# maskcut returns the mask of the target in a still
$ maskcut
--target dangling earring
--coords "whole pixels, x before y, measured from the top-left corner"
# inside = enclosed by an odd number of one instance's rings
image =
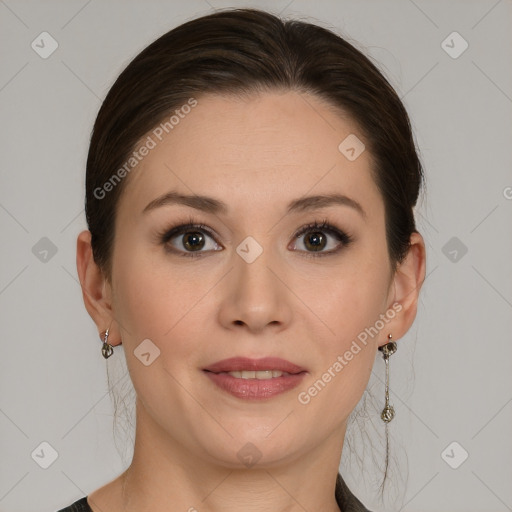
[[[394,417],[395,413],[393,406],[389,404],[389,357],[396,352],[397,348],[397,344],[392,340],[392,336],[390,333],[388,336],[388,343],[378,348],[383,353],[383,357],[386,365],[386,376],[385,399],[385,406],[381,414],[381,418],[385,423],[389,423]]]
[[[109,328],[105,332],[105,333],[103,341],[103,345],[101,351],[104,358],[107,359],[113,354],[113,346],[108,343]]]

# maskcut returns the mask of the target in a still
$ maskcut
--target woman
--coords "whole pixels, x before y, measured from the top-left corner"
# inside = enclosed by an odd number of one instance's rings
[[[80,233],[77,243],[77,266],[86,307],[97,326],[105,359],[122,343],[136,397],[136,436],[132,464],[119,477],[63,510],[105,512],[156,510],[366,511],[364,505],[351,493],[338,471],[348,418],[366,388],[378,348],[387,362],[415,318],[419,291],[425,276],[425,248],[412,214],[423,176],[407,113],[392,87],[366,57],[336,34],[314,25],[280,19],[259,10],[226,10],[191,21],[168,32],[142,51],[123,71],[107,95],[95,123],[87,162],[86,211],[89,230]],[[394,415],[386,385],[382,416],[385,427]]]

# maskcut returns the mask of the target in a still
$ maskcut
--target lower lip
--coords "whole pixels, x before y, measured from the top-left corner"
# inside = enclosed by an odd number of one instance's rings
[[[203,371],[218,387],[226,391],[236,397],[249,400],[259,400],[273,397],[290,390],[298,386],[306,374],[306,372],[284,376],[276,377],[269,379],[247,379],[237,378],[225,373],[215,373],[208,371]]]

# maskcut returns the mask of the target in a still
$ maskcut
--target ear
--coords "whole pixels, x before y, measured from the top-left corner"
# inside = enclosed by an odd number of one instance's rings
[[[92,251],[90,231],[86,230],[80,233],[77,240],[77,252],[76,257],[77,269],[83,296],[85,306],[89,314],[96,324],[101,341],[106,330],[109,329],[108,343],[112,345],[120,344],[121,341],[118,326],[114,319],[114,315],[111,305],[111,284],[106,278],[103,273],[94,260]]]
[[[421,235],[417,232],[412,232],[410,239],[410,246],[407,254],[403,261],[397,267],[390,290],[390,299],[388,307],[397,311],[396,315],[386,328],[385,335],[391,334],[395,340],[402,338],[407,332],[411,326],[416,316],[419,293],[425,278],[426,260],[425,244]],[[379,345],[383,345],[389,341],[387,340]],[[398,304],[402,308],[398,311]]]

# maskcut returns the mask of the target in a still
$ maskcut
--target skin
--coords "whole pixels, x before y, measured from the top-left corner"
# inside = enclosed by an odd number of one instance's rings
[[[334,490],[348,418],[367,386],[378,346],[385,344],[389,333],[398,341],[410,327],[416,315],[418,294],[425,275],[425,248],[421,235],[413,233],[409,253],[395,273],[391,269],[385,234],[384,201],[370,173],[371,156],[367,150],[350,162],[337,148],[350,133],[361,134],[351,119],[341,117],[315,96],[288,91],[255,95],[245,99],[217,96],[198,97],[198,105],[143,160],[128,180],[118,205],[111,280],[107,279],[92,259],[89,231],[82,231],[77,240],[77,264],[85,304],[101,335],[110,326],[109,344],[123,344],[129,370],[137,395],[136,437],[133,463],[121,476],[87,497],[94,512],[170,510],[224,511],[338,511]],[[307,369],[308,373],[299,387],[264,401],[240,400],[214,386],[202,371],[205,366],[232,356],[279,356]],[[298,402],[298,394],[316,382],[361,333],[396,303],[402,308],[358,353],[306,406]],[[214,239],[206,234],[202,256],[193,258],[166,251],[157,234],[179,223],[187,223],[190,217],[214,230]],[[317,257],[304,238],[294,239],[293,234],[305,224],[324,220],[353,237],[351,243],[344,245],[328,232],[324,254],[340,246],[338,253]],[[141,213],[149,202],[171,190],[186,194],[208,195],[228,204],[227,213],[206,213],[181,204],[170,204]],[[336,191],[360,203],[365,215],[350,206],[336,204],[314,210],[285,213],[289,202],[307,195],[330,194]],[[139,343],[148,338],[160,349],[160,356],[147,367],[133,354]],[[251,264],[239,256],[235,249],[249,235],[263,248],[263,253]],[[236,454],[249,441],[262,453],[259,462],[250,468],[241,463]],[[185,253],[183,234],[172,239],[176,250]]]

